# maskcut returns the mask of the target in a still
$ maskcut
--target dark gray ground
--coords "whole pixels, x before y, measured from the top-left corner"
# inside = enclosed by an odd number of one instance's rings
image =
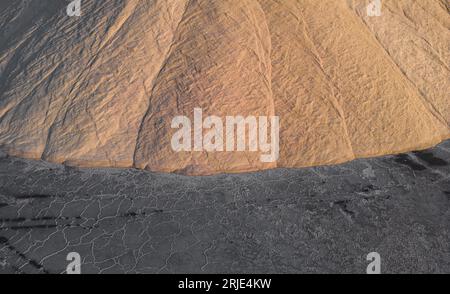
[[[450,273],[450,250],[449,239],[450,217],[450,141],[428,151],[373,159],[358,160],[341,166],[271,171],[240,175],[225,175],[199,178],[156,174],[134,170],[75,169],[47,163],[0,156],[0,273],[63,273],[67,265],[66,255],[74,250],[83,257],[82,273],[365,273],[368,263],[365,258],[369,252],[375,251],[381,253],[383,273]]]

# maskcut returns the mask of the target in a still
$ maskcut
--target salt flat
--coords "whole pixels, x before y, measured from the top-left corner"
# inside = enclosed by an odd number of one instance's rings
[[[281,169],[234,175],[220,175],[204,177],[191,177],[154,173],[132,169],[82,169],[4,156],[0,160],[0,272],[51,273],[63,273],[67,265],[66,257],[69,252],[78,252],[83,259],[82,273],[365,273],[367,265],[366,256],[371,252],[380,252],[383,273],[450,273],[449,237],[450,201],[450,142],[448,141],[431,150],[394,156],[358,160],[335,166],[298,169]]]

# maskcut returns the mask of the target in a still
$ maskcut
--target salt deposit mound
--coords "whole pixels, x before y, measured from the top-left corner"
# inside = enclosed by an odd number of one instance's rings
[[[135,0],[82,0],[82,17],[66,16],[67,1],[43,0],[0,1],[0,149],[11,155],[87,167],[132,167],[165,172],[177,172],[196,175],[260,170],[278,167],[299,167],[340,163],[357,158],[396,153],[430,147],[450,137],[450,3],[445,0],[384,0],[381,16],[367,16],[367,1],[354,0]],[[280,157],[275,163],[259,161],[259,152],[174,152],[170,144],[174,131],[170,123],[177,114],[192,117],[194,108],[203,108],[204,115],[227,116],[280,116]]]

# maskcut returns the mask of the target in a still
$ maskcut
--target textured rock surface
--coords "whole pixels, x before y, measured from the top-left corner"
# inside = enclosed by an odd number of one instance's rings
[[[51,0],[21,1],[8,0],[0,2],[0,148],[11,155],[79,166],[144,168],[155,171],[207,174],[258,170],[279,167],[297,167],[339,163],[357,158],[395,153],[429,147],[450,137],[450,70],[450,8],[447,0],[384,0],[381,17],[367,17],[366,1],[266,0],[205,0],[83,1],[82,17],[67,17],[64,1]],[[281,120],[281,153],[278,163],[262,164],[253,152],[211,153],[203,152],[175,153],[170,146],[172,118],[177,115],[192,115],[194,107],[202,107],[207,115],[279,115]]]
[[[369,252],[380,252],[383,273],[450,273],[450,165],[450,140],[435,148],[422,152],[370,159],[361,159],[338,166],[266,171],[248,174],[195,177],[151,173],[132,169],[77,169],[44,162],[0,156],[0,273],[13,272],[38,273],[63,273],[68,263],[65,258],[69,252],[78,252],[82,258],[82,273],[359,273],[365,273],[368,263],[365,258]]]

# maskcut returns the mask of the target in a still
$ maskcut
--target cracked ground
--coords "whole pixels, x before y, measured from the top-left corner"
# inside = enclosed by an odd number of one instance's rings
[[[365,273],[368,263],[366,255],[374,251],[380,253],[382,273],[450,273],[449,229],[450,225],[450,140],[433,149],[394,156],[358,160],[337,166],[296,169],[283,169],[246,174],[199,177],[159,174],[129,169],[81,169],[0,155],[0,273],[64,273],[68,264],[66,258],[69,252],[78,252],[82,259],[81,273]]]

